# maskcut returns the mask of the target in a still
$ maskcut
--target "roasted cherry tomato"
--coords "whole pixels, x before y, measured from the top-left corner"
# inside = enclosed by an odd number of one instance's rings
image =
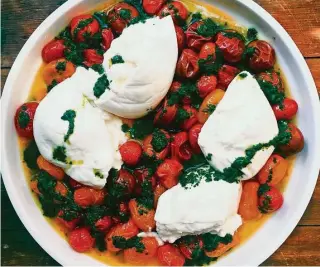
[[[273,48],[268,42],[261,40],[255,40],[248,45],[249,48],[253,48],[254,49],[254,53],[253,54],[249,56],[249,65],[252,70],[258,72],[270,69],[274,66],[275,62],[275,52]]]
[[[140,169],[135,169],[134,174],[134,175],[136,178],[136,182],[135,193],[138,195],[140,195],[142,191],[142,185],[146,180],[150,181],[153,190],[154,190],[157,182],[155,176],[151,175],[148,168],[138,168]]]
[[[157,125],[161,126],[165,126],[173,122],[176,116],[177,110],[178,110],[178,106],[176,104],[170,105],[168,103],[167,97],[163,103],[158,110],[156,115],[154,119],[154,123]]]
[[[71,62],[64,59],[59,59],[51,62],[44,67],[43,72],[43,78],[46,84],[50,85],[54,82],[59,83],[73,75],[76,69],[74,65]]]
[[[156,172],[161,184],[166,188],[168,189],[173,187],[174,186],[178,183],[178,178],[183,168],[183,167],[177,160],[171,159],[165,159],[159,166]]]
[[[277,88],[279,92],[284,92],[284,89],[282,80],[279,74],[280,73],[278,73],[274,71],[269,71],[267,72],[263,72],[259,74],[258,74],[257,78],[260,80],[262,80],[270,83]]]
[[[101,31],[102,39],[102,47],[104,51],[108,50],[109,49],[114,38],[114,35],[111,29],[104,29]]]
[[[170,151],[170,138],[169,134],[165,131],[163,130],[159,130],[164,134],[168,141],[168,144],[160,151],[159,152],[155,151],[155,150],[152,143],[153,139],[153,134],[147,136],[143,141],[143,150],[147,155],[151,157],[154,156],[158,159],[162,159],[166,158]]]
[[[139,229],[138,228],[134,223],[132,219],[128,219],[130,220],[128,222],[119,224],[110,229],[105,238],[105,241],[107,246],[107,250],[111,252],[117,252],[121,250],[122,249],[117,248],[113,245],[113,241],[112,238],[118,236],[128,239],[133,237],[137,235],[139,233]]]
[[[187,78],[191,78],[195,77],[198,73],[199,71],[198,60],[198,56],[193,50],[189,49],[184,49],[181,54],[178,60],[178,62],[176,68],[176,72],[180,77]]]
[[[189,105],[185,105],[181,108],[184,110],[189,114],[189,118],[183,121],[180,125],[180,127],[184,130],[188,131],[192,126],[198,122],[197,114],[197,110]]]
[[[100,27],[98,21],[92,16],[88,14],[86,15],[80,15],[73,18],[70,23],[71,34],[73,37],[73,39],[79,42],[83,42],[87,39],[85,38],[91,37],[98,32]]]
[[[146,13],[150,15],[154,15],[158,13],[162,6],[165,4],[166,0],[143,0],[142,2],[143,8]]]
[[[103,203],[104,199],[104,198],[106,194],[104,190],[100,190],[94,189],[86,186],[82,186],[84,187],[79,188],[74,191],[74,199],[75,203],[84,208],[93,205],[99,205]]]
[[[134,176],[127,170],[122,168],[118,173],[118,176],[116,180],[115,179],[115,183],[119,185],[123,188],[124,188],[123,194],[128,195],[132,194],[134,190],[136,182]]]
[[[160,184],[158,184],[155,189],[154,192],[154,207],[156,210],[158,202],[158,201],[160,197],[166,190],[166,188]]]
[[[202,128],[203,124],[195,124],[189,131],[188,135],[189,141],[190,144],[192,149],[195,154],[200,154],[201,152],[201,150],[198,143],[198,138]]]
[[[55,188],[55,192],[61,195],[61,196],[65,196],[63,197],[67,196],[68,193],[68,189],[65,184],[59,181],[57,181]]]
[[[286,97],[281,105],[273,105],[272,108],[274,112],[275,116],[277,120],[289,120],[293,118],[296,114],[298,110],[298,105],[296,101],[292,99]]]
[[[259,208],[262,213],[269,213],[273,212],[277,210],[282,206],[283,202],[283,197],[280,191],[276,188],[272,186],[270,186],[268,190],[261,195],[259,199]]]
[[[198,35],[197,29],[205,22],[201,21],[196,21],[198,22],[195,22],[189,26],[185,34],[186,34],[187,45],[188,47],[196,50],[199,51],[206,42],[210,42],[212,39],[212,37],[205,37],[199,34]]]
[[[291,134],[291,138],[288,144],[279,146],[280,151],[284,154],[287,155],[294,154],[299,152],[303,149],[304,145],[304,137],[300,130],[293,124],[292,123],[288,123],[288,132],[292,133]]]
[[[178,160],[181,161],[189,160],[191,158],[192,154],[192,152],[191,147],[189,143],[188,134],[185,132],[180,132],[176,134],[175,134],[171,143],[171,155],[172,159]]]
[[[144,248],[143,252],[138,252],[136,248],[132,248],[126,249],[124,251],[124,259],[126,263],[129,263],[135,265],[143,266],[151,259],[157,255],[158,243],[158,241],[153,237],[143,237],[141,241],[145,248]]]
[[[38,182],[37,180],[33,180],[31,181],[30,182],[30,187],[32,191],[33,192],[38,195],[41,195],[41,193],[38,188]]]
[[[131,216],[132,219],[137,227],[141,230],[145,232],[150,232],[151,230],[155,228],[156,224],[155,219],[154,221],[155,211],[153,208],[149,209],[138,203],[136,199],[131,199],[129,203],[129,208]]]
[[[69,234],[69,238],[68,236],[70,246],[76,251],[79,252],[86,252],[90,250],[94,245],[95,244],[95,240],[91,235],[88,229],[83,227],[72,230]]]
[[[218,247],[212,251],[205,251],[205,253],[208,257],[217,258],[221,256],[232,248],[239,244],[240,242],[240,238],[238,233],[236,231],[233,237],[232,242],[231,242],[227,244],[219,243]]]
[[[29,139],[33,138],[33,122],[36,110],[38,106],[38,102],[29,102],[22,104],[17,110],[14,118],[14,122],[16,130],[19,136],[22,137],[29,138]]]
[[[170,244],[166,244],[158,248],[158,252],[157,253],[158,259],[162,265],[167,266],[183,266],[185,262],[185,258],[181,253],[179,249],[174,245]]]
[[[216,58],[216,47],[215,43],[211,42],[206,42],[208,43],[204,43],[200,50],[199,55],[199,59],[209,59],[207,58],[212,57],[212,61],[214,61]]]
[[[103,55],[99,54],[96,49],[85,49],[83,53],[84,55],[84,64],[89,67],[90,67],[95,64],[102,64],[103,60]]]
[[[112,217],[112,220],[113,224],[118,224],[122,222],[126,222],[128,219],[130,214],[128,204],[125,202],[121,201],[118,205],[118,213],[117,215]]]
[[[180,53],[185,47],[186,39],[186,38],[185,34],[182,28],[178,26],[175,25],[175,29],[177,38],[178,49]]]
[[[65,174],[63,169],[55,165],[54,165],[48,161],[42,156],[40,155],[37,159],[37,164],[39,168],[39,169],[44,170],[52,176],[58,180],[63,180],[65,175]]]
[[[68,221],[63,219],[62,217],[64,212],[61,210],[60,210],[56,218],[55,219],[58,223],[68,230],[72,230],[76,228],[76,227],[79,223],[80,222],[80,218],[76,218],[72,220]]]
[[[241,198],[239,206],[238,213],[242,218],[245,221],[247,221],[260,218],[261,214],[258,207],[258,197],[259,183],[255,181],[248,181],[243,183],[243,186]]]
[[[70,177],[69,178],[69,183],[72,188],[75,189],[82,187],[83,185]]]
[[[173,93],[179,91],[182,85],[181,82],[177,81],[173,81],[169,90],[170,93]],[[191,104],[191,100],[189,96],[184,96],[182,99],[182,103],[186,105],[190,105]]]
[[[200,97],[202,98],[206,97],[209,93],[216,89],[217,84],[217,80],[216,76],[212,75],[203,75],[205,76],[201,76],[197,82],[197,86]]]
[[[180,250],[184,256],[188,259],[192,259],[192,255],[195,250],[202,250],[203,246],[203,242],[201,238],[197,236],[190,236],[190,238],[188,238],[188,240],[182,238],[179,243],[179,246]]]
[[[42,57],[44,62],[48,63],[54,60],[64,57],[64,53],[66,46],[65,48],[64,41],[62,40],[55,40],[55,39],[46,44],[42,50]]]
[[[217,34],[216,38],[216,42],[215,42],[217,46],[222,52],[223,56],[225,60],[231,63],[235,63],[240,61],[245,50],[245,46],[244,42],[241,38],[236,36],[238,34],[236,31],[230,30],[227,32],[221,32]],[[229,37],[230,32],[232,35],[236,35],[234,37]]]
[[[189,13],[187,9],[182,2],[172,1],[164,6],[158,13],[158,16],[162,18],[170,14],[175,24],[179,25],[183,25],[188,17]]]
[[[122,159],[124,163],[130,166],[135,166],[139,161],[142,155],[142,149],[141,145],[138,142],[130,140],[121,145],[119,149]]]
[[[235,67],[227,65],[223,65],[218,72],[218,83],[217,87],[221,89],[226,90],[229,85],[234,78],[240,71]]]
[[[123,30],[128,24],[131,20],[139,16],[139,13],[137,9],[131,5],[128,4],[124,2],[123,2],[116,4],[111,11],[110,10],[107,16],[108,20],[108,21],[111,26],[111,27],[115,33],[120,34],[121,34]]]
[[[111,216],[105,216],[101,218],[96,221],[95,226],[98,230],[104,232],[108,231],[111,227],[113,223],[112,220]]]
[[[214,110],[216,106],[221,100],[223,97],[225,93],[226,92],[220,89],[216,89],[207,95],[205,99],[203,101],[199,109],[197,116],[198,121],[203,124],[205,123]]]

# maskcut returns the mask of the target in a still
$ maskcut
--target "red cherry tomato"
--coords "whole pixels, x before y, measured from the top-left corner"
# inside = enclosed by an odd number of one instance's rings
[[[75,189],[82,187],[83,185],[70,177],[69,178],[69,183],[72,188]]]
[[[101,218],[96,221],[95,226],[98,230],[104,232],[108,231],[111,227],[113,223],[112,218],[109,216],[105,216]]]
[[[203,45],[207,42],[210,42],[212,39],[212,37],[206,37],[202,36],[197,33],[197,29],[205,22],[201,21],[198,21],[196,22],[195,22],[189,26],[186,32],[186,36],[187,44],[188,47],[199,51]]]
[[[186,37],[184,32],[182,28],[178,26],[175,25],[175,29],[177,38],[178,49],[180,53],[185,47]]]
[[[216,59],[216,47],[215,43],[211,42],[206,42],[208,43],[203,44],[199,53],[199,59],[206,59],[210,56],[211,56],[213,61]]]
[[[175,24],[179,25],[183,25],[188,17],[189,13],[186,7],[181,2],[173,1],[172,2],[165,5],[158,13],[159,18],[165,17],[170,14]]]
[[[151,135],[153,134],[149,135],[143,140],[143,150],[147,155],[151,157],[154,156],[158,159],[164,159],[166,158],[170,151],[170,145],[169,141],[168,144],[162,151],[158,152],[155,151],[153,147],[152,142],[153,136]],[[161,130],[165,135],[168,141],[169,139],[170,141],[170,137],[169,135],[166,131],[162,130]]]
[[[189,142],[194,153],[199,154],[201,153],[201,150],[198,143],[198,138],[202,128],[203,124],[196,124],[190,129],[188,134]]]
[[[42,50],[42,57],[44,62],[48,63],[54,60],[64,57],[65,46],[63,40],[53,40],[46,44]]]
[[[114,38],[114,35],[111,29],[104,29],[101,31],[102,39],[102,47],[104,51],[107,51],[109,49]]]
[[[171,123],[172,123],[175,118],[178,108],[179,107],[175,104],[170,106],[167,99],[165,99],[162,107],[161,105],[154,119],[154,122],[156,125],[165,126]]]
[[[69,238],[69,243],[70,245],[75,251],[80,252],[80,253],[89,251],[94,245],[95,244],[95,240],[91,235],[88,229],[83,227],[82,228],[78,228],[71,231],[68,238]]]
[[[92,49],[85,49],[83,53],[84,53],[84,64],[89,67],[90,67],[95,64],[102,64],[103,60],[103,55],[101,55],[96,51],[98,50]]]
[[[168,189],[173,187],[174,186],[178,183],[178,178],[183,168],[183,167],[177,160],[171,159],[165,159],[163,163],[160,164],[156,172],[161,184],[166,188]]]
[[[194,108],[188,105],[184,105],[182,108],[190,115],[188,119],[184,120],[180,125],[180,126],[183,130],[188,131],[192,126],[198,122],[197,114],[197,110]]]
[[[111,27],[115,33],[120,34],[121,34],[123,30],[128,24],[131,20],[139,16],[139,13],[137,9],[131,5],[130,5],[126,3],[123,2],[116,4],[112,10],[108,13],[107,17],[109,24],[110,22]]]
[[[84,42],[87,35],[91,37],[99,31],[99,22],[90,15],[88,14],[86,15],[80,15],[73,18],[70,23],[71,33],[71,34],[76,41],[80,42]],[[92,22],[83,27],[78,27],[80,22],[85,21],[91,20],[92,18]]]
[[[292,99],[288,98],[285,98],[282,104],[283,105],[273,105],[272,108],[274,113],[277,120],[283,120],[281,119],[289,120],[293,118],[296,114],[298,110],[298,105],[296,101]]]
[[[144,181],[149,180],[151,183],[153,191],[154,190],[156,186],[157,183],[155,175],[150,177],[150,175],[149,170],[146,168],[140,168],[142,169],[137,169],[134,171],[134,175],[136,178],[136,182],[135,193],[138,195],[140,195],[142,191],[142,190],[141,186]]]
[[[195,77],[198,73],[199,71],[198,60],[198,56],[193,50],[189,49],[184,49],[181,54],[176,67],[176,72],[180,77],[187,78],[191,78]]]
[[[273,71],[268,71],[270,72],[264,72],[259,74],[257,78],[259,79],[270,83],[277,88],[279,92],[284,92],[284,89],[282,80],[280,76],[277,72]]]
[[[207,76],[205,75],[203,76],[201,76],[199,80],[197,82],[197,87],[201,98],[205,98],[209,93],[216,89],[217,84],[217,80],[216,76],[212,75]]]
[[[279,146],[280,151],[284,154],[287,155],[289,155],[294,154],[299,152],[303,149],[304,145],[304,137],[300,130],[293,124],[292,123],[288,123],[288,130],[291,134],[291,138],[288,144]]]
[[[36,110],[38,106],[38,102],[27,102],[20,106],[17,110],[14,118],[14,122],[18,135],[21,137],[29,138],[29,139],[33,138],[33,122]]]
[[[240,71],[235,67],[228,65],[223,65],[219,71],[218,72],[218,83],[217,88],[219,88],[225,90],[226,90],[229,85],[234,78]]]
[[[225,60],[231,63],[235,63],[240,61],[244,52],[245,48],[245,45],[243,41],[239,38],[235,37],[230,38],[224,34],[228,34],[226,33],[225,33],[221,32],[217,34],[216,39],[216,44],[218,48],[222,51],[223,56]],[[234,32],[236,31],[231,31]]]
[[[162,265],[167,266],[183,266],[185,263],[185,259],[183,255],[181,253],[179,249],[175,246],[171,244],[166,244],[158,248],[158,252],[157,253],[158,259]]]
[[[176,92],[180,89],[182,85],[181,82],[175,81],[171,84],[171,86],[169,90],[172,93]],[[188,105],[192,104],[191,103],[191,100],[189,96],[184,96],[182,100],[182,103]]]
[[[118,176],[115,182],[125,188],[124,193],[124,194],[129,195],[132,193],[133,193],[135,186],[135,179],[133,175],[128,171],[124,169],[120,169],[119,173],[118,171]]]
[[[172,159],[178,160],[181,161],[188,160],[191,158],[192,154],[191,148],[189,143],[188,134],[185,132],[180,132],[176,134],[175,134],[173,138],[173,140],[171,144],[171,153]]]
[[[274,66],[275,62],[275,52],[273,48],[268,42],[261,40],[257,40],[252,42],[247,46],[250,48],[254,48],[254,54],[249,56],[249,65],[251,69],[257,72],[263,71],[269,69],[270,69]]]
[[[119,150],[123,161],[124,161],[124,163],[130,166],[135,166],[139,161],[142,155],[142,148],[140,144],[138,142],[129,140],[127,142],[120,146]]]
[[[167,0],[143,0],[142,4],[145,12],[150,15],[154,15],[157,14],[166,1]]]
[[[187,242],[183,240],[179,242],[179,246],[180,250],[184,256],[188,259],[192,259],[192,255],[194,251],[194,250],[199,249],[201,250],[203,247],[203,242],[201,238],[196,236],[192,236],[192,241],[190,240]]]
[[[84,186],[84,187],[79,188],[74,191],[74,199],[75,203],[84,208],[93,205],[99,205],[103,203],[105,195],[105,191],[103,190],[99,190]]]
[[[270,189],[266,192],[262,194],[259,198],[259,208],[262,213],[269,213],[273,212],[277,210],[282,206],[283,202],[283,197],[280,191],[276,188],[272,186],[270,186]]]
[[[80,218],[76,218],[72,220],[68,221],[63,219],[61,216],[63,216],[63,212],[61,209],[58,214],[58,215],[55,220],[61,225],[63,226],[68,230],[73,230],[77,226],[80,221]]]

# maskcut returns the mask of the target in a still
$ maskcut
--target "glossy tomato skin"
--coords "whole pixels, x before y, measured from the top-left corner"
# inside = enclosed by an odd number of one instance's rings
[[[164,187],[168,189],[173,187],[174,186],[178,183],[178,178],[183,168],[183,167],[177,160],[171,159],[165,159],[163,163],[160,164],[156,172],[157,177],[159,178],[160,182]]]
[[[89,67],[90,67],[95,64],[102,64],[103,60],[103,56],[98,53],[97,50],[93,49],[85,49],[83,53],[84,57],[84,64]]]
[[[86,14],[88,15],[80,15],[73,18],[70,23],[71,33],[71,35],[74,37],[72,38],[78,42],[84,42],[85,40],[85,35],[87,34],[91,36],[92,36],[98,32],[100,27],[98,21],[91,16],[92,15]],[[90,20],[88,19],[92,19],[92,22],[88,24],[88,25],[80,29],[75,33],[75,31],[77,28],[80,22],[86,20]],[[75,35],[76,33],[76,37]]]
[[[183,240],[180,241],[179,246],[180,250],[184,256],[188,259],[192,259],[192,255],[195,249],[200,249],[200,251],[203,247],[203,242],[201,238],[197,236],[192,236],[193,240],[193,241],[188,240],[188,242],[186,242]]]
[[[171,143],[171,158],[179,161],[183,161],[188,160],[191,158],[192,154],[191,146],[190,145],[188,136],[187,132],[179,132],[173,136],[173,140]]]
[[[217,84],[217,80],[216,76],[212,75],[203,75],[198,79],[197,84],[198,91],[201,98],[204,98],[210,93],[214,90],[216,89]]]
[[[101,31],[102,39],[102,44],[101,44],[104,51],[107,51],[109,49],[114,38],[114,35],[111,29],[104,29]]]
[[[247,46],[250,48],[254,48],[254,52],[253,55],[249,56],[249,65],[252,70],[256,72],[259,72],[264,71],[270,69],[274,66],[275,62],[275,52],[273,48],[268,42],[261,40],[257,40],[252,42]]]
[[[284,89],[283,82],[279,74],[280,73],[278,73],[274,71],[269,71],[267,72],[263,72],[258,74],[257,77],[259,80],[263,80],[263,81],[271,83],[271,84],[277,88],[279,92],[284,92]]]
[[[289,120],[293,118],[296,114],[298,110],[298,106],[297,102],[293,99],[287,98],[285,98],[282,104],[283,105],[273,105],[272,108],[274,113],[277,120]]]
[[[200,154],[201,152],[201,150],[198,143],[198,138],[200,133],[203,126],[203,124],[195,124],[189,131],[188,135],[189,141],[190,144],[192,149],[195,154]]]
[[[291,134],[291,138],[288,144],[279,146],[279,148],[282,154],[287,155],[289,155],[297,153],[301,151],[304,147],[304,137],[302,133],[294,124],[290,123],[288,123],[288,130]]]
[[[226,90],[229,85],[234,78],[240,71],[238,68],[228,65],[223,65],[219,71],[218,72],[218,83],[217,88],[221,88],[220,89]]]
[[[177,41],[179,53],[185,48],[186,38],[185,34],[182,28],[176,25],[175,24],[175,29],[176,33]]]
[[[212,37],[204,37],[197,33],[197,29],[205,22],[202,21],[199,21],[195,22],[189,26],[185,34],[186,34],[187,45],[189,49],[190,48],[199,51],[205,43],[210,42],[212,39]]]
[[[216,44],[218,48],[222,51],[223,56],[225,60],[231,63],[235,63],[240,61],[245,50],[245,45],[243,41],[244,40],[238,39],[240,38],[234,37],[230,38],[225,35],[225,33],[221,32],[217,34],[216,39]],[[231,32],[236,32],[234,31],[233,31]]]
[[[162,265],[167,266],[183,266],[185,263],[185,258],[181,253],[179,249],[175,246],[171,244],[166,244],[158,248],[158,252],[157,253],[158,259]]]
[[[178,108],[177,104],[171,105],[168,104],[168,100],[167,97],[164,101],[163,106],[160,106],[159,110],[158,110],[154,119],[154,124],[161,126],[166,126],[172,123],[174,120],[175,119]]]
[[[181,82],[177,81],[173,81],[169,90],[170,93],[173,93],[178,91],[178,89],[179,91],[182,85]],[[182,100],[182,103],[186,105],[190,105],[191,104],[191,100],[189,96],[184,96]]]
[[[165,4],[166,0],[143,0],[142,2],[143,8],[146,13],[150,15],[154,15],[158,13],[163,5]]]
[[[105,195],[105,191],[103,190],[99,190],[95,189],[85,186],[79,188],[74,191],[74,199],[75,203],[84,208],[88,207],[92,205],[99,205],[103,203]]]
[[[33,138],[33,122],[36,110],[39,104],[36,102],[29,102],[22,104],[16,111],[15,118],[14,116],[14,121],[15,127],[17,132],[20,137],[24,137],[29,139]]]
[[[213,62],[216,58],[216,44],[212,42],[207,42],[205,43],[204,43],[200,50],[199,55],[199,59],[207,59],[211,56]]]
[[[161,8],[159,12],[158,11],[158,16],[161,18],[166,16],[170,14],[175,24],[179,25],[183,25],[188,17],[189,12],[188,11],[186,7],[181,2],[173,1],[172,2],[167,4]]]
[[[158,159],[165,159],[168,155],[170,152],[170,142],[168,142],[167,146],[161,151],[160,152],[156,152],[153,147],[152,145],[152,141],[153,137],[152,135],[153,134],[149,135],[143,140],[143,150],[147,155],[151,157],[154,156]],[[170,136],[166,131],[162,130],[161,130],[165,135],[168,141],[169,139],[170,141]]]
[[[142,149],[141,145],[137,142],[132,140],[129,140],[120,146],[119,150],[123,161],[126,165],[133,166],[137,165],[142,155]]]
[[[133,193],[135,186],[136,182],[134,177],[128,170],[121,168],[119,172],[118,171],[118,176],[115,182],[115,183],[120,185],[125,188],[124,193],[125,195],[129,195]]]
[[[270,186],[269,190],[261,195],[259,198],[259,208],[262,213],[270,213],[275,211],[279,209],[283,204],[283,197],[280,191],[276,188],[272,186]]]
[[[48,63],[54,60],[64,57],[64,53],[66,46],[65,48],[64,41],[62,40],[55,40],[55,39],[46,44],[42,50],[42,58],[44,62]]]
[[[108,22],[109,22],[113,31],[117,34],[121,34],[123,30],[128,24],[131,20],[139,16],[139,13],[137,9],[131,5],[130,5],[126,3],[123,2],[116,4],[113,8],[107,15]],[[130,13],[128,17],[123,15],[123,11],[127,11]]]
[[[198,122],[197,114],[197,110],[189,105],[184,105],[182,108],[190,115],[188,119],[184,120],[180,125],[180,126],[183,130],[187,131],[194,125]]]
[[[184,49],[181,54],[178,60],[178,62],[176,68],[176,72],[180,77],[185,78],[193,78],[197,75],[199,71],[198,60],[198,56],[193,50],[189,49]]]
[[[107,231],[112,227],[113,223],[111,216],[105,216],[101,218],[96,221],[95,226],[99,231],[105,232]]]
[[[60,225],[64,226],[67,230],[71,230],[75,229],[78,224],[79,224],[80,220],[80,218],[76,218],[70,221],[65,220],[62,218],[63,214],[63,212],[64,211],[60,210],[56,218],[55,219]]]
[[[70,246],[76,251],[81,253],[89,251],[94,245],[95,244],[95,240],[91,235],[88,229],[83,227],[75,229],[69,233],[69,238],[68,236]]]

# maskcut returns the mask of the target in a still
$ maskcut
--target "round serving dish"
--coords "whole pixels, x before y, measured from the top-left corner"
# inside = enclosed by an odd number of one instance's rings
[[[215,6],[231,16],[241,25],[248,27],[254,27],[259,31],[261,39],[267,39],[276,50],[278,62],[285,76],[292,95],[299,105],[299,111],[297,116],[298,126],[304,134],[306,145],[303,151],[298,155],[290,180],[284,194],[285,201],[284,206],[265,223],[254,236],[232,252],[218,261],[217,265],[258,265],[270,256],[285,240],[297,224],[307,206],[315,186],[319,169],[320,157],[318,153],[320,146],[320,107],[315,85],[310,72],[300,52],[288,34],[273,17],[251,0],[231,0],[227,1],[211,0],[206,3]],[[35,203],[23,173],[16,133],[13,122],[13,118],[17,107],[27,98],[33,79],[42,61],[41,56],[42,47],[58,33],[75,15],[87,12],[107,3],[103,0],[81,0],[77,1],[68,1],[54,12],[39,26],[26,43],[19,54],[11,70],[4,88],[1,104],[1,137],[1,153],[2,157],[1,168],[5,185],[11,201],[18,215],[35,240],[58,262],[63,265],[101,265],[100,262],[84,254],[80,254],[72,250],[64,239],[56,232],[42,215],[40,210]]]

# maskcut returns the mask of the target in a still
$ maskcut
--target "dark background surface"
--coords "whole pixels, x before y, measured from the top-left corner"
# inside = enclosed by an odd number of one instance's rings
[[[320,90],[320,0],[255,0],[276,18],[289,33],[296,43],[304,56],[312,72],[318,88],[318,94]],[[2,6],[1,47],[2,51],[1,72],[1,90],[15,58],[25,42],[40,23],[59,6],[66,1],[52,0],[2,0]],[[285,243],[262,265],[285,265],[289,266],[296,265],[307,265],[320,266],[320,184],[319,179],[317,186],[307,210],[296,228]],[[1,183],[1,265],[18,265],[49,266],[58,265],[34,240],[24,227],[14,210],[6,193],[3,183]]]

